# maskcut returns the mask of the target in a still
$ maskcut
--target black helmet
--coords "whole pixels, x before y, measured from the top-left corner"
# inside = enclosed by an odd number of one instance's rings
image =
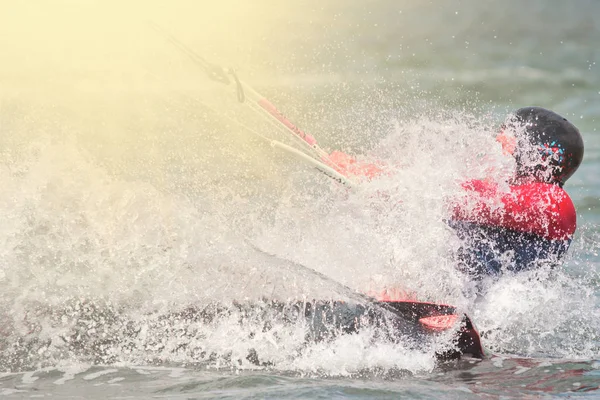
[[[524,177],[533,177],[540,181],[562,185],[572,176],[581,163],[584,152],[584,144],[579,130],[565,118],[549,110],[539,107],[525,107],[519,109],[508,118],[503,128],[513,131],[517,140],[516,147],[513,154],[517,163],[517,176]]]

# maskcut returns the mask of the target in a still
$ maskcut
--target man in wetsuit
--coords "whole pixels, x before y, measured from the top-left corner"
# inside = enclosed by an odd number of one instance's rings
[[[578,168],[582,160],[584,148],[581,136],[577,128],[567,120],[554,112],[540,107],[526,107],[518,110],[508,118],[497,138],[502,145],[504,152],[513,156],[517,166],[515,176],[502,191],[499,184],[483,180],[473,180],[462,184],[468,195],[452,203],[449,224],[457,233],[462,242],[457,255],[459,269],[477,279],[507,271],[521,271],[548,263],[557,264],[569,247],[576,228],[576,212],[571,200],[562,187]],[[335,152],[330,156],[344,174],[362,175],[372,179],[383,171],[376,165],[362,165],[343,153]]]
[[[566,119],[551,111],[540,107],[526,107],[518,110],[508,118],[497,138],[502,145],[504,152],[512,155],[516,161],[516,172],[507,189],[500,190],[499,184],[482,180],[473,180],[462,185],[468,193],[467,199],[454,203],[450,223],[462,241],[458,254],[459,268],[476,278],[498,274],[504,271],[522,271],[546,264],[555,265],[560,261],[568,249],[576,229],[576,211],[570,198],[563,188],[564,183],[573,175],[582,161],[584,149],[583,140],[577,128]]]

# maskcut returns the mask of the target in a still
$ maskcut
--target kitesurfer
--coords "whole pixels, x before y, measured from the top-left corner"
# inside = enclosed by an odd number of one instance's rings
[[[507,271],[522,271],[546,264],[555,265],[561,260],[569,247],[576,229],[576,211],[572,201],[563,186],[579,167],[583,158],[584,144],[579,130],[565,118],[547,109],[539,107],[523,107],[510,114],[497,137],[505,154],[511,155],[516,161],[515,173],[506,186],[488,179],[468,181],[462,184],[467,195],[451,202],[449,224],[462,242],[456,256],[459,269],[477,279]],[[343,153],[333,152],[332,159],[344,168],[343,173],[374,178],[383,170],[378,165],[360,165]]]

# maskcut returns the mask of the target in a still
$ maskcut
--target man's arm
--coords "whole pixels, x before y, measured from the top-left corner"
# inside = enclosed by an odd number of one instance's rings
[[[489,226],[495,226],[521,232],[532,233],[550,240],[564,240],[571,239],[576,228],[576,213],[572,201],[564,190],[555,185],[540,183],[535,183],[511,186],[508,193],[499,191],[497,185],[479,180],[466,182],[463,186],[469,193],[466,199],[453,205],[453,219],[461,220]]]

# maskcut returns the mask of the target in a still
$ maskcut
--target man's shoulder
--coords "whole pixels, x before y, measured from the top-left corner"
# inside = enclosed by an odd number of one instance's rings
[[[536,182],[528,183],[516,185],[511,185],[511,192],[515,194],[525,196],[530,198],[533,200],[542,200],[551,204],[563,204],[566,206],[573,204],[571,199],[567,192],[561,187],[555,184]]]
[[[529,204],[533,213],[540,213],[547,216],[545,219],[552,239],[557,239],[570,238],[576,230],[576,209],[570,197],[566,191],[558,185],[546,183],[529,183],[524,185],[519,185],[512,188],[512,192],[522,197],[525,202]]]

